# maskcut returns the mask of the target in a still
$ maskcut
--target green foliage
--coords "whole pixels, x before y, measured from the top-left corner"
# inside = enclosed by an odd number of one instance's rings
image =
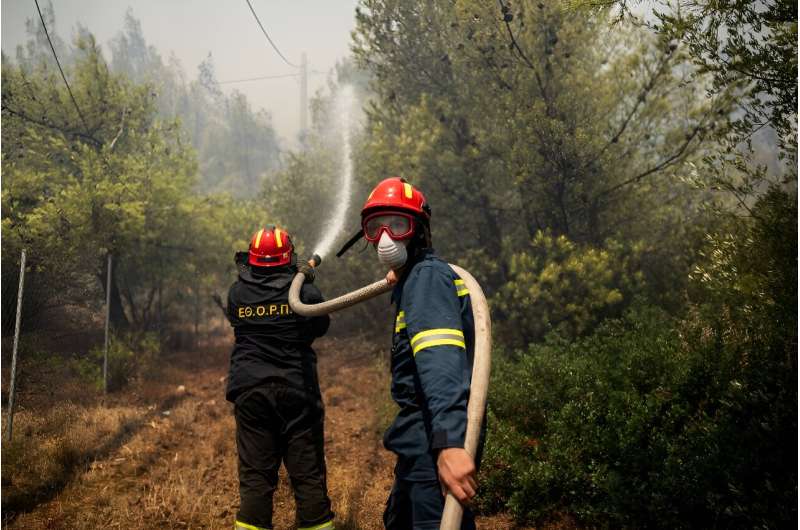
[[[200,322],[215,314],[208,292],[228,283],[234,269],[232,257],[256,224],[253,204],[221,196],[201,196],[196,192],[198,167],[193,150],[178,122],[159,120],[159,98],[155,82],[143,75],[152,64],[146,53],[136,53],[141,83],[110,69],[91,34],[78,38],[74,53],[67,62],[67,75],[87,125],[77,116],[63,84],[35,45],[19,51],[16,64],[3,57],[3,254],[3,281],[10,286],[17,277],[15,262],[21,248],[27,248],[29,264],[25,302],[27,327],[40,320],[41,308],[79,307],[99,314],[106,288],[106,254],[112,254],[111,317],[114,328],[142,331],[159,329],[164,339],[183,323]],[[4,304],[13,302],[16,294],[4,291]],[[4,317],[4,333],[11,329],[11,320]],[[138,43],[134,29],[129,28],[129,37]]]
[[[635,303],[620,321],[606,320],[587,338],[571,341],[554,336],[546,343],[533,344],[513,361],[500,355],[495,365],[490,405],[495,418],[494,435],[489,437],[484,470],[488,487],[480,503],[485,511],[507,506],[522,521],[541,521],[564,509],[590,524],[614,527],[786,527],[796,519],[796,479],[797,393],[797,329],[796,290],[785,287],[796,282],[796,199],[774,188],[753,207],[758,217],[739,227],[739,232],[715,235],[696,270],[692,292],[695,300],[685,319],[677,320],[662,311]]]
[[[113,336],[109,342],[108,355],[108,390],[113,391],[121,389],[146,370],[151,369],[161,350],[160,342],[157,335],[153,333],[129,334],[118,336]],[[104,348],[100,346],[91,350],[87,357],[83,357],[72,360],[72,367],[85,382],[92,385],[98,391],[103,391],[103,374]]]
[[[101,392],[103,389],[103,375],[102,371],[103,355],[103,348],[96,348],[89,352],[88,356],[75,358],[70,361],[69,365],[78,378],[86,384],[96,392]]]
[[[123,78],[110,73],[93,39],[78,41],[79,54],[72,72],[73,90],[90,128],[86,130],[75,121],[74,108],[68,105],[65,87],[56,83],[48,69],[32,72],[4,61],[3,126],[3,214],[4,250],[15,254],[21,246],[27,246],[35,278],[52,283],[52,293],[58,293],[57,283],[77,284],[81,276],[90,275],[103,282],[107,252],[115,256],[115,265],[137,257],[150,264],[162,249],[157,246],[178,237],[177,227],[189,225],[188,205],[193,199],[187,195],[194,181],[195,164],[192,153],[184,147],[177,127],[155,121],[153,102],[147,85],[134,85]],[[120,290],[129,292],[132,300],[142,285],[132,278],[122,279],[115,277],[112,294],[112,317],[119,326],[129,323],[120,307]]]
[[[527,248],[512,254],[508,270],[508,280],[492,299],[492,307],[500,321],[500,334],[508,344],[524,345],[541,339],[554,330],[564,337],[578,337],[590,332],[596,324],[605,318],[619,315],[635,293],[642,290],[642,275],[637,266],[636,247],[627,252],[613,241],[607,242],[605,248],[577,245],[563,236],[556,237],[539,231]]]
[[[487,259],[472,259],[473,271],[491,293],[501,288],[510,277],[511,257],[543,231],[601,249],[606,240],[641,244],[644,251],[659,249],[659,265],[685,278],[684,246],[683,226],[696,223],[701,198],[684,179],[694,171],[691,161],[697,161],[727,126],[720,118],[732,105],[728,93],[705,99],[702,74],[693,85],[683,82],[688,56],[632,24],[613,26],[607,13],[570,12],[555,4],[522,2],[513,6],[508,28],[498,4],[474,1],[417,5],[391,0],[364,0],[358,10],[354,52],[359,65],[372,74],[376,101],[370,104],[367,143],[364,147],[362,171],[376,180],[391,174],[404,175],[424,190],[432,206],[434,246],[448,260],[460,262],[465,252],[481,249]]]
[[[701,71],[713,73],[714,90],[724,90],[732,86],[741,88],[740,105],[746,111],[739,119],[737,128],[743,136],[767,123],[778,130],[783,148],[796,151],[796,120],[797,96],[797,4],[786,0],[775,0],[762,4],[738,1],[714,2],[697,0],[684,3],[676,10],[671,2],[665,2],[666,9],[659,9],[653,27],[658,32],[680,41],[688,48],[693,61],[700,66]]]
[[[512,466],[511,494],[506,504],[521,519],[542,519],[565,505],[569,512],[587,521],[607,521],[612,525],[638,526],[652,524],[649,514],[657,521],[665,507],[656,505],[657,493],[662,484],[648,478],[657,474],[669,449],[670,425],[664,423],[664,408],[670,401],[672,390],[687,368],[684,357],[675,354],[678,338],[664,315],[650,309],[638,308],[631,312],[624,323],[606,322],[592,337],[574,342],[559,340],[531,347],[516,363],[500,362],[495,373],[496,388],[490,403],[503,428],[517,434],[506,439],[513,444],[511,449],[493,449],[487,452],[507,457],[500,462]]]

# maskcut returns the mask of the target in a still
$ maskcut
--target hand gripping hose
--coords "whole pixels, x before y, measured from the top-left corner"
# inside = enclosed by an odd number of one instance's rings
[[[487,301],[481,287],[471,274],[457,265],[449,265],[465,283],[470,295],[475,329],[475,346],[472,377],[467,414],[468,415],[464,449],[475,459],[486,405],[491,363],[491,323]],[[289,304],[292,310],[300,315],[312,317],[324,315],[359,303],[391,290],[393,286],[384,279],[328,301],[316,304],[305,304],[300,301],[300,291],[305,279],[304,273],[297,273],[291,284],[289,294]],[[448,492],[439,530],[459,530],[464,509],[454,496]]]

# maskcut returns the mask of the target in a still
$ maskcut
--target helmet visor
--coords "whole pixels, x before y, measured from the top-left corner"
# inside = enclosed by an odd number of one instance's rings
[[[368,216],[362,223],[365,238],[371,242],[378,241],[383,231],[387,231],[389,235],[392,239],[405,239],[412,236],[414,229],[414,223],[413,219],[410,215],[401,213],[379,213]]]

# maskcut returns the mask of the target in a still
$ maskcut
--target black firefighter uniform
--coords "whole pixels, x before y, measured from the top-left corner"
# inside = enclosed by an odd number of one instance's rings
[[[241,270],[238,279],[228,291],[228,317],[235,333],[235,344],[231,356],[226,398],[235,404],[239,478],[241,503],[236,522],[236,529],[258,530],[272,528],[272,498],[278,482],[278,471],[282,461],[286,466],[297,501],[297,526],[302,529],[328,530],[333,528],[333,515],[327,491],[323,433],[324,411],[318,382],[315,352],[311,346],[314,339],[325,334],[329,325],[329,316],[309,318],[294,314],[288,306],[288,289],[296,270],[294,265],[256,272],[250,268]],[[323,302],[320,290],[307,282],[301,289],[301,300],[306,303]]]

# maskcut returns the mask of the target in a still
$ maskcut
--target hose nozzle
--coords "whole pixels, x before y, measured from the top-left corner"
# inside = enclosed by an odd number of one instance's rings
[[[317,254],[313,254],[309,260],[308,259],[308,264],[313,268],[318,267],[322,262],[322,257]]]

